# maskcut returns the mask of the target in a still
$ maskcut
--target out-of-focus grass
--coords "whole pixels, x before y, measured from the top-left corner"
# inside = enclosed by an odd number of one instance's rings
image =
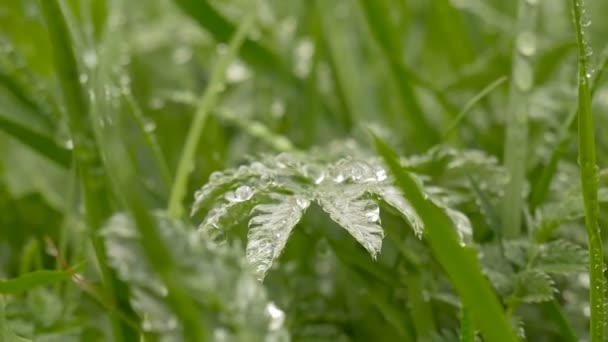
[[[369,128],[404,158],[434,148],[411,173],[447,192],[455,207],[468,215],[473,227],[473,242],[464,249],[438,229],[449,230],[450,223],[427,206],[414,203],[428,228],[424,239],[418,240],[395,212],[382,206],[382,222],[387,238],[376,262],[312,205],[264,282],[268,295],[285,313],[285,325],[293,340],[451,340],[471,341],[477,329],[488,340],[514,340],[512,331],[522,328],[529,341],[568,338],[604,340],[602,249],[608,217],[602,209],[608,199],[605,179],[596,177],[596,166],[606,169],[608,137],[595,133],[608,124],[608,89],[601,78],[607,64],[606,50],[608,26],[602,16],[608,9],[605,1],[587,0],[585,14],[579,1],[385,0],[310,1],[254,0],[157,0],[144,2],[121,0],[2,0],[0,8],[0,274],[5,284],[37,274],[50,275],[25,292],[4,297],[1,336],[47,337],[54,334],[68,340],[133,340],[144,330],[143,338],[154,342],[158,332],[146,328],[157,312],[138,316],[132,288],[117,280],[109,269],[102,240],[97,231],[113,213],[128,212],[134,218],[146,258],[167,291],[167,303],[189,340],[218,340],[224,332],[226,303],[217,298],[191,298],[191,279],[177,271],[172,245],[160,238],[152,211],[163,210],[191,226],[200,218],[185,218],[196,189],[212,178],[212,173],[269,154],[286,152],[324,157],[375,153],[367,132]],[[547,242],[562,239],[584,247],[589,237],[590,274],[562,276],[554,283],[540,276],[534,293],[518,293],[522,273],[541,258]],[[497,167],[509,177],[497,192],[479,165],[467,169],[462,181],[451,173],[470,161],[442,154],[440,146],[480,150],[497,159]],[[410,175],[396,165],[385,144],[379,143],[394,177],[401,181]],[[78,274],[87,284],[65,278],[64,266],[89,261]],[[234,236],[245,237],[246,224],[236,219]],[[58,244],[59,251],[44,250],[47,240]],[[581,256],[572,247],[561,255]],[[416,197],[406,185],[403,195]],[[306,174],[319,171],[303,165]],[[516,306],[506,301],[519,295]],[[481,260],[481,274],[473,253]]]

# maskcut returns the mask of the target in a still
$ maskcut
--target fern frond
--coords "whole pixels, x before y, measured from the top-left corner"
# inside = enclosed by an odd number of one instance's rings
[[[256,205],[253,210],[253,216],[249,222],[248,240],[246,250],[247,259],[252,264],[257,275],[262,279],[274,261],[282,252],[286,244],[292,230],[299,221],[310,204],[310,200],[302,197],[277,194],[271,196],[273,203]]]
[[[159,233],[171,252],[176,264],[174,274],[181,281],[199,310],[200,316],[191,319],[209,320],[208,313],[213,310],[215,330],[221,332],[228,341],[269,340],[285,341],[288,335],[282,326],[282,312],[268,300],[265,290],[249,272],[239,246],[227,244],[218,245],[210,241],[198,232],[185,226],[181,222],[169,219],[165,214],[159,213],[155,216],[158,222]],[[110,266],[117,271],[118,277],[130,285],[132,306],[142,318],[142,330],[159,334],[163,341],[176,341],[183,340],[183,335],[176,318],[166,302],[167,289],[164,287],[144,256],[139,234],[131,217],[123,214],[117,214],[111,218],[103,228],[101,234],[104,240]]]
[[[323,210],[329,214],[330,218],[345,229],[375,258],[381,249],[384,232],[380,224],[380,217],[379,206],[370,198],[364,196],[358,187],[347,187],[348,190],[343,192],[337,191],[318,191],[316,200]]]

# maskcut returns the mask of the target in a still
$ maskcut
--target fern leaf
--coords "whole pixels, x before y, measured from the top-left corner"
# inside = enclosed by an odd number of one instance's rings
[[[348,187],[331,187],[318,191],[316,199],[323,210],[329,214],[331,219],[348,231],[370,254],[374,259],[381,249],[384,232],[379,224],[380,220],[379,207],[373,200],[364,196],[364,189],[357,186],[352,186]]]
[[[284,248],[292,230],[299,221],[310,204],[310,200],[296,196],[274,194],[271,196],[275,203],[267,204],[259,204],[253,208],[253,216],[249,223],[248,240],[246,250],[247,259],[254,267],[255,272],[261,280],[262,279],[276,258],[280,255]]]
[[[374,189],[374,192],[384,200],[388,204],[400,212],[415,232],[416,236],[421,237],[424,229],[422,221],[409,202],[397,187],[391,186],[381,186]]]

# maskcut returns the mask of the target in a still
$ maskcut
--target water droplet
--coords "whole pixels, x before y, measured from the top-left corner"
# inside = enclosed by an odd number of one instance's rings
[[[297,205],[302,209],[306,209],[310,205],[311,201],[305,198],[297,198],[296,201]]]
[[[221,328],[215,328],[213,332],[213,340],[219,342],[224,342],[228,340],[229,339],[229,335],[227,331],[225,329]]]
[[[190,61],[192,58],[193,53],[191,48],[187,46],[179,46],[173,53],[172,57],[173,61],[175,64],[180,65],[184,64]]]
[[[540,0],[526,0],[527,3],[532,6],[535,6],[539,4]]]
[[[74,146],[73,140],[71,139],[67,139],[64,143],[65,148],[69,150],[73,150]]]
[[[213,171],[209,176],[209,181],[212,182],[219,180],[222,176],[222,173],[218,171]]]
[[[98,63],[97,55],[95,51],[91,49],[84,52],[82,58],[83,58],[83,62],[86,67],[90,69],[92,69],[96,67]]]
[[[354,182],[361,183],[376,181],[376,176],[374,171],[368,163],[360,161],[352,161],[349,165],[351,177]]]
[[[271,331],[275,331],[280,329],[282,327],[285,320],[285,313],[273,303],[271,302],[269,303],[268,303],[266,307],[266,311],[268,314],[270,318],[269,328]]]
[[[377,170],[376,169],[375,176],[377,181],[380,182],[381,182],[387,179],[387,175],[386,170],[385,170],[381,168]]]
[[[247,185],[243,185],[238,187],[235,191],[235,197],[238,202],[246,201],[250,199],[251,199],[254,194],[254,190],[249,186]]]
[[[145,120],[143,128],[145,129],[143,130],[149,133],[154,132],[156,128],[156,124],[155,121],[149,118]]]
[[[314,44],[312,40],[308,38],[301,40],[297,45],[295,49],[295,61],[294,72],[297,76],[301,78],[305,78],[310,73],[312,65],[312,57],[314,54],[315,48]]]
[[[79,76],[79,82],[82,84],[86,84],[88,80],[88,75],[84,73],[81,73]]]
[[[341,172],[337,172],[333,177],[334,182],[338,183],[342,183],[345,179],[345,177]]]
[[[226,80],[230,83],[236,83],[244,81],[250,77],[250,72],[244,63],[239,60],[235,60],[227,67],[226,72]]]
[[[372,204],[374,205],[369,206],[367,211],[366,211],[365,215],[371,223],[372,222],[377,222],[380,218],[380,210],[378,205],[376,204]]]
[[[318,185],[318,184],[322,183],[325,178],[325,172],[322,167],[318,165],[310,164],[305,167],[304,172],[307,178],[311,179],[314,183]]]
[[[533,84],[533,72],[532,68],[528,62],[517,58],[517,61],[514,67],[514,81],[519,90],[523,92],[527,92],[532,88]]]
[[[526,31],[522,32],[517,36],[516,43],[518,50],[522,55],[529,56],[533,55],[536,51],[536,38],[533,32]]]

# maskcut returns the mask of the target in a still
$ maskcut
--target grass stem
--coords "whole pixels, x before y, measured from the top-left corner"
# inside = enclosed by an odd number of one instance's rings
[[[168,212],[170,216],[176,218],[182,216],[184,212],[183,201],[187,188],[188,178],[194,167],[194,161],[197,147],[199,143],[209,112],[215,105],[218,97],[224,87],[225,72],[230,62],[232,61],[240,47],[245,40],[249,31],[253,27],[255,20],[255,10],[250,10],[246,18],[244,18],[230,42],[227,51],[219,58],[218,63],[214,68],[208,85],[198,104],[191,127],[188,133],[179,163],[177,169],[174,182],[171,190],[168,207]]]
[[[589,255],[590,297],[590,342],[598,342],[605,341],[606,335],[606,308],[603,243],[598,222],[599,211],[598,198],[598,174],[596,162],[596,148],[589,82],[591,76],[588,66],[589,47],[584,36],[583,27],[587,25],[584,15],[583,0],[572,0],[574,23],[578,47],[578,141],[580,177],[585,214],[585,221],[587,232]]]

